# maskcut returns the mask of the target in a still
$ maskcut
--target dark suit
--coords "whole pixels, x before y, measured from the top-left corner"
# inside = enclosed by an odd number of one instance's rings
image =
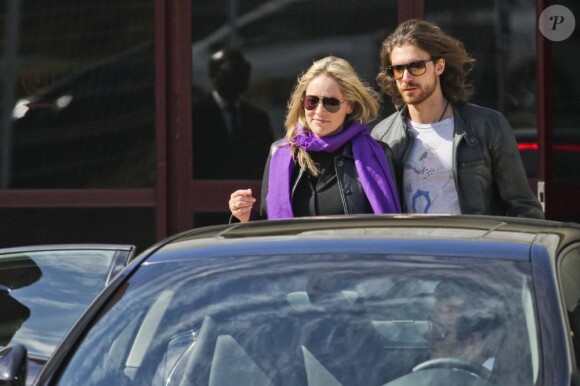
[[[192,110],[193,142],[193,178],[198,179],[261,179],[270,146],[274,140],[269,118],[267,113],[240,100],[238,115],[240,122],[239,130],[235,134],[230,134],[222,111],[213,96],[209,94],[193,104]]]

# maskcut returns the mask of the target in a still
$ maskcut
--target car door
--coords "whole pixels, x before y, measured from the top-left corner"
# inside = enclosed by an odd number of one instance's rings
[[[559,261],[559,282],[560,288],[563,298],[564,306],[569,319],[570,329],[569,335],[572,340],[572,345],[574,350],[576,366],[580,366],[580,245],[576,244],[564,250]]]
[[[31,383],[63,336],[94,298],[130,260],[135,252],[135,247],[130,245],[85,244],[49,245],[0,249],[0,328],[0,349],[9,345],[22,344],[29,350],[29,367],[27,384]]]

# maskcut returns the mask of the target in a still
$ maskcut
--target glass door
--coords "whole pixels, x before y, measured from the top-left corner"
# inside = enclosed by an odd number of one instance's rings
[[[538,36],[538,46],[542,48],[542,54],[538,59],[540,63],[540,70],[543,77],[543,92],[545,107],[543,118],[545,129],[541,137],[543,144],[541,161],[542,181],[545,197],[547,218],[558,220],[580,222],[580,202],[577,198],[577,194],[580,190],[580,73],[575,65],[580,59],[580,33],[577,27],[578,20],[574,17],[580,14],[580,4],[572,0],[566,0],[552,6],[549,1],[540,2],[538,22],[540,32]]]
[[[192,107],[192,136],[191,141],[192,175],[190,204],[194,226],[229,222],[228,199],[235,189],[252,188],[255,196],[259,198],[262,175],[270,144],[284,135],[284,120],[286,104],[298,75],[309,67],[314,60],[330,55],[340,56],[350,61],[369,84],[375,84],[374,79],[378,68],[380,43],[397,24],[397,0],[321,0],[313,1],[291,0],[219,0],[211,2],[191,1]],[[238,132],[232,132],[230,114],[218,108],[226,105],[228,99],[234,99],[241,125]],[[242,55],[242,59],[220,64],[220,55]],[[386,104],[384,114],[391,112],[393,107]]]

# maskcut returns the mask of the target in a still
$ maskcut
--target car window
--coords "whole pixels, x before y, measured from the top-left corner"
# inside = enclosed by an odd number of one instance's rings
[[[580,301],[580,246],[575,247],[570,249],[561,260],[560,271],[562,289],[567,310],[571,312],[579,305]]]
[[[565,252],[560,264],[560,281],[566,309],[569,317],[575,352],[576,361],[580,366],[580,246],[574,246]]]
[[[65,333],[102,288],[104,287],[117,251],[87,250],[57,250],[0,254],[0,338],[0,346],[19,343],[25,345],[32,356],[48,357]]]
[[[482,343],[477,350],[482,362],[473,371],[490,372],[492,384],[531,384],[535,370],[531,352],[537,352],[535,324],[526,322],[527,310],[533,303],[529,288],[530,274],[526,263],[469,259],[467,264],[459,259],[426,256],[354,255],[346,254],[308,254],[235,257],[219,257],[144,264],[114,295],[89,330],[56,384],[65,385],[114,383],[120,385],[224,385],[236,378],[236,385],[353,385],[386,385],[410,374],[421,376],[425,371],[412,371],[416,366],[429,360],[438,350],[448,356],[465,355],[468,337],[477,330]],[[435,345],[459,341],[454,352]],[[451,371],[443,377],[460,376]],[[459,311],[451,317],[448,312],[455,309]]]

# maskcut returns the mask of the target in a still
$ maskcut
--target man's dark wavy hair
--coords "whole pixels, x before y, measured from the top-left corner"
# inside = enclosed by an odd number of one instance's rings
[[[390,56],[393,48],[402,46],[407,43],[412,44],[429,53],[433,59],[445,59],[445,69],[440,78],[441,87],[444,97],[453,103],[467,102],[473,93],[472,85],[466,83],[466,79],[474,64],[475,60],[466,51],[462,42],[446,34],[436,25],[429,21],[414,19],[410,19],[400,24],[395,31],[388,36],[383,42],[380,54],[381,68],[376,78],[378,84],[384,93],[390,96],[395,107],[400,110],[404,105],[403,99],[398,91],[395,79],[387,74],[386,67],[391,65]]]

